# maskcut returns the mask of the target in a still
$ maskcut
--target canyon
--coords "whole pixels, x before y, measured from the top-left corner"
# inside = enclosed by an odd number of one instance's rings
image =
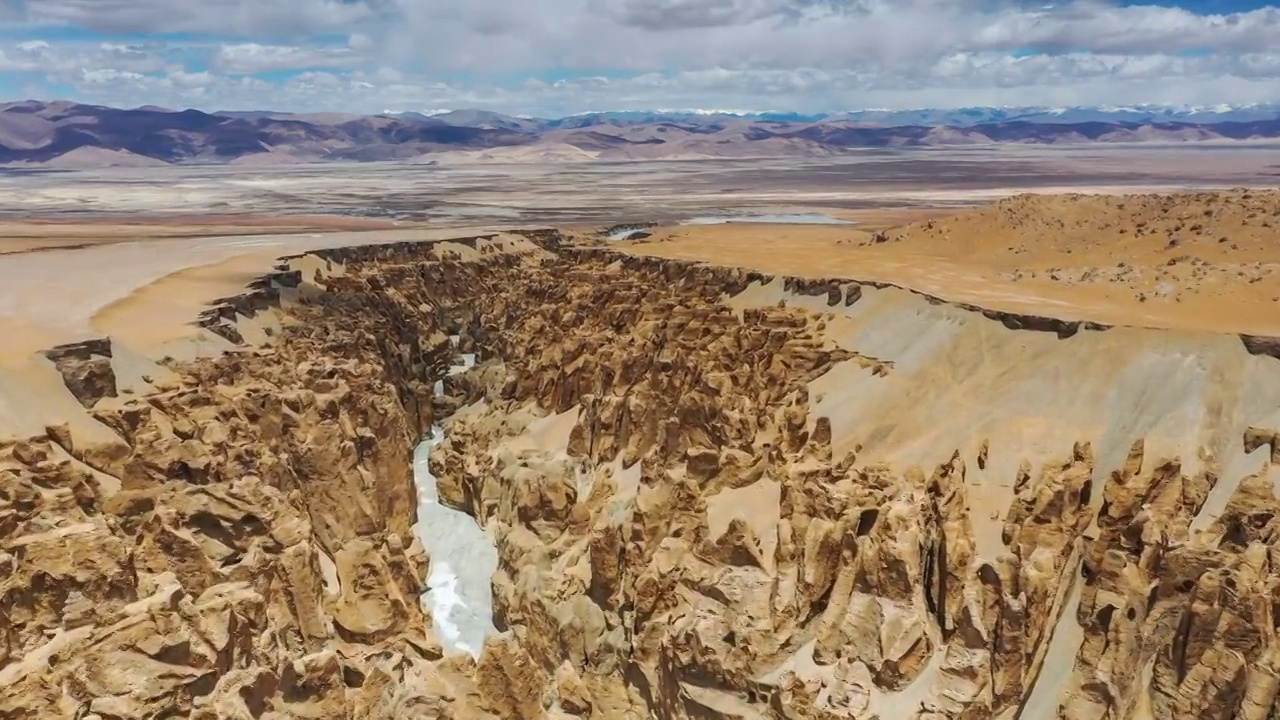
[[[114,336],[58,345],[0,379],[7,438],[0,447],[0,718],[789,718],[1270,718],[1280,706],[1280,581],[1275,548],[1280,421],[1280,337],[1156,322],[1129,324],[954,298],[810,265],[791,274],[702,259],[679,242],[612,243],[556,230],[520,230],[441,240],[323,248],[291,256],[199,315],[198,330],[218,352],[144,355]],[[444,575],[488,574],[483,559],[449,555],[456,528],[422,539],[443,516],[422,506],[425,473],[440,511],[459,514],[492,541],[491,609],[467,605],[470,591],[448,600],[477,616],[460,627],[434,611]],[[49,388],[32,412],[15,399],[34,387]],[[894,233],[884,247],[910,241],[927,226]],[[478,626],[482,647],[459,641]]]

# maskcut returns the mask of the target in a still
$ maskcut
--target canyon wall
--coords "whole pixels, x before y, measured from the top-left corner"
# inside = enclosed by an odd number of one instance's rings
[[[843,280],[800,280],[573,247],[546,231],[457,242],[366,246],[289,258],[245,293],[214,306],[199,321],[243,350],[148,369],[140,392],[124,351],[105,340],[51,350],[43,361],[62,380],[57,405],[83,411],[0,447],[0,718],[452,718],[1268,718],[1278,712],[1280,594],[1273,560],[1280,367],[1266,339],[1111,328],[955,306],[903,290]],[[413,537],[412,450],[427,427],[443,420],[450,431],[432,458],[443,502],[471,513],[494,536],[501,564],[493,582],[496,633],[478,661],[444,650],[418,600],[431,560]],[[480,362],[470,372],[448,376],[453,334]]]

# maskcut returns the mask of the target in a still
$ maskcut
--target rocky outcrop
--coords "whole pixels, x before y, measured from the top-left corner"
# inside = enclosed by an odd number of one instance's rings
[[[6,567],[0,582],[0,716],[136,718],[170,715],[209,717],[393,717],[416,708],[442,708],[442,697],[464,697],[471,686],[456,687],[432,668],[442,654],[417,601],[428,562],[410,532],[416,506],[408,459],[424,422],[413,390],[447,362],[446,340],[430,345],[434,315],[354,281],[346,288],[290,307],[290,323],[273,347],[173,367],[181,380],[140,400],[96,406],[95,418],[120,438],[114,446],[78,447],[69,431],[8,443],[0,451],[0,563]],[[104,395],[92,369],[110,345],[101,351],[57,350],[49,354],[87,407]],[[279,305],[275,278],[240,301],[239,312],[246,315]],[[268,287],[275,303],[261,300]]]
[[[1265,470],[1226,489],[1212,470],[1186,471],[1178,458],[1153,457],[1139,440],[1113,477],[1102,477],[1096,448],[1082,441],[1039,468],[1026,463],[1005,479],[1010,498],[992,520],[972,476],[1001,468],[986,437],[934,467],[891,467],[834,449],[832,419],[817,416],[810,385],[837,367],[853,363],[880,383],[895,367],[832,342],[821,314],[784,304],[736,309],[726,300],[774,277],[575,248],[554,232],[536,232],[515,243],[477,237],[467,259],[414,243],[332,250],[287,260],[277,271],[204,315],[201,324],[239,343],[243,319],[274,312],[280,329],[264,346],[171,367],[178,379],[141,398],[107,402],[110,343],[51,351],[68,387],[119,442],[91,446],[66,425],[0,446],[0,717],[391,718],[901,718],[1072,717],[1268,718],[1277,712],[1275,492]],[[473,515],[492,534],[500,555],[493,586],[496,629],[477,662],[445,651],[417,600],[431,562],[410,531],[416,517],[409,458],[424,429],[445,420],[450,431],[431,459],[442,501]],[[781,279],[788,291],[837,310],[863,301],[857,282]],[[992,332],[1043,331],[1066,337],[1093,327],[990,316]],[[1259,423],[1239,437],[1245,451],[1275,454],[1276,432]],[[451,375],[452,337],[480,361],[473,371]],[[1224,507],[1211,521],[1201,514],[1216,492]]]
[[[53,362],[73,396],[87,408],[92,408],[100,399],[117,396],[116,378],[111,363],[112,349],[109,341],[100,339],[55,347],[45,352],[45,356]]]

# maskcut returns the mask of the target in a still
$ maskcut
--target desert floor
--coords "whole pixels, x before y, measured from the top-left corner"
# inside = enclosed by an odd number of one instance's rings
[[[137,222],[148,215],[180,216],[189,224],[201,215],[247,216],[252,221],[298,215],[425,222],[454,225],[501,222],[526,224],[603,223],[674,220],[711,211],[772,208],[823,208],[837,212],[896,207],[968,205],[1020,191],[1055,193],[1083,190],[1218,188],[1275,184],[1280,167],[1280,144],[1202,144],[1191,145],[1071,146],[1009,146],[864,150],[833,158],[496,164],[456,163],[435,164],[385,163],[296,165],[259,168],[228,166],[187,166],[64,171],[0,169],[0,219],[27,220],[34,216],[93,222]]]
[[[589,235],[615,223],[654,222],[661,226],[649,243],[630,244],[629,251],[818,276],[836,275],[897,283],[948,299],[1119,324],[1271,333],[1280,325],[1267,310],[1280,291],[1273,268],[1280,256],[1262,219],[1199,220],[1201,234],[1249,227],[1247,244],[1217,243],[1218,236],[1186,240],[1196,251],[1168,249],[1165,234],[1120,237],[1121,221],[1037,234],[1005,217],[981,215],[949,222],[941,219],[965,208],[1019,193],[1130,193],[1268,186],[1280,169],[1280,145],[1206,145],[970,148],[868,151],[837,159],[496,165],[361,164],[260,168],[188,167],[78,171],[9,171],[0,176],[0,354],[13,359],[54,344],[107,334],[155,353],[191,332],[190,322],[209,301],[235,293],[280,256],[320,247],[457,236],[512,227],[561,226]],[[752,213],[820,213],[857,225],[677,225],[684,217]],[[1122,209],[1025,208],[1025,213],[1066,211],[1120,216]],[[874,232],[903,227],[911,230],[889,242],[873,243]],[[1053,245],[1071,232],[1089,234],[1079,247]],[[1270,196],[1255,209],[1269,214]]]

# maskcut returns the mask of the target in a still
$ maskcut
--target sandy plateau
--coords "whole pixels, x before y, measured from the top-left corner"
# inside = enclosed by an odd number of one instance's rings
[[[677,199],[680,189],[721,187],[747,176],[727,166],[663,166],[646,180],[670,192],[537,214],[539,198],[568,177],[535,179],[518,213],[476,212],[445,229],[428,214],[365,218],[289,214],[306,202],[229,188],[239,179],[214,173],[198,194],[234,208],[133,212],[146,194],[120,178],[97,189],[121,194],[77,220],[59,206],[75,189],[65,176],[44,177],[31,196],[48,205],[38,219],[15,217],[0,247],[0,545],[0,718],[267,720],[337,718],[772,720],[1273,718],[1280,715],[1280,433],[1280,192],[1245,188],[1175,193],[1107,193],[1010,195],[994,187],[929,191],[918,185],[848,203],[816,180],[800,200],[741,185],[731,213],[821,213],[858,224],[679,224],[716,206]],[[647,238],[610,242],[606,226],[643,223]],[[1172,173],[1131,180],[1126,188],[1178,186]],[[408,181],[408,172],[388,177],[384,199]],[[499,189],[459,188],[475,204]],[[995,202],[961,210],[960,192]],[[299,185],[325,181],[290,169]]]
[[[864,215],[861,225],[772,226],[736,225],[655,227],[644,240],[618,244],[628,252],[676,259],[697,260],[807,278],[842,277],[890,283],[951,301],[997,309],[1126,326],[1280,335],[1280,243],[1280,192],[1240,189],[1211,193],[1116,195],[1086,194],[1014,196],[964,212]]]

